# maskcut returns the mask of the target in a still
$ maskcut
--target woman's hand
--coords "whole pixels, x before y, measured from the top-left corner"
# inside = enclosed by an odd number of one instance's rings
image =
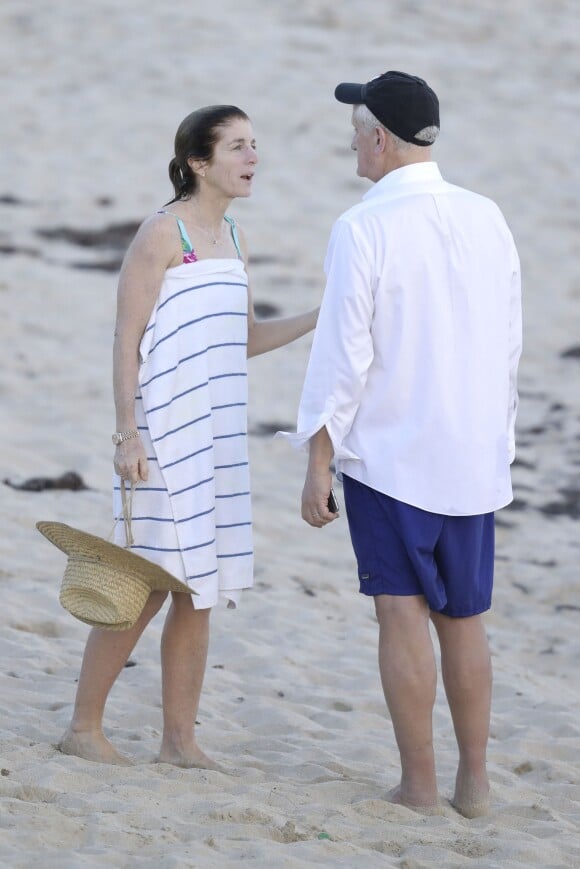
[[[128,480],[132,484],[148,480],[148,466],[146,453],[140,437],[136,437],[122,442],[116,448],[114,456],[114,465],[115,471],[120,477]]]

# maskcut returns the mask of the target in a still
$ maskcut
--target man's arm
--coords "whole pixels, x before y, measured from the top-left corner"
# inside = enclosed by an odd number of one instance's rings
[[[322,527],[338,517],[338,513],[330,513],[327,504],[332,482],[332,474],[330,468],[330,464],[333,457],[333,446],[326,427],[322,427],[310,440],[309,463],[302,495],[302,518],[313,527]]]
[[[515,425],[518,402],[517,377],[518,368],[522,347],[522,320],[521,297],[521,279],[519,259],[514,245],[513,255],[510,307],[509,347],[509,402],[507,418],[508,443],[510,464],[515,459]]]
[[[280,432],[295,448],[310,450],[309,467],[303,494],[302,518],[312,526],[320,528],[338,516],[328,511],[327,501],[331,486],[330,463],[333,457],[337,463],[347,460],[358,461],[359,457],[345,443],[356,415],[374,353],[371,329],[374,310],[374,270],[372,253],[361,232],[347,221],[339,220],[333,228],[325,262],[327,281],[301,397],[296,434]]]
[[[325,265],[327,280],[300,401],[296,434],[282,433],[296,449],[308,449],[310,440],[324,425],[332,442],[336,461],[359,458],[344,444],[356,415],[374,353],[371,330],[374,309],[372,256],[360,234],[349,224],[341,220],[333,228]]]

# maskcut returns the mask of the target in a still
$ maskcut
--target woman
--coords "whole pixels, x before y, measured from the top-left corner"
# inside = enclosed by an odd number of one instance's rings
[[[114,351],[114,393],[116,410],[115,513],[120,515],[119,490],[125,479],[135,485],[132,526],[135,552],[163,566],[190,586],[197,594],[174,594],[164,627],[161,646],[163,711],[163,735],[158,761],[186,767],[216,768],[196,743],[194,728],[206,663],[211,609],[222,596],[234,607],[252,582],[252,552],[246,416],[247,394],[246,359],[286,344],[315,328],[317,310],[289,318],[256,323],[246,274],[247,252],[243,234],[226,212],[233,198],[250,196],[257,161],[256,146],[250,120],[235,106],[210,106],[191,113],[179,126],[169,172],[176,194],[169,204],[142,224],[126,255],[120,275]],[[100,762],[129,763],[102,734],[102,716],[109,691],[148,622],[161,607],[167,594],[153,591],[136,625],[123,633],[92,629],[84,654],[72,721],[59,746],[63,752]],[[120,527],[118,543],[125,539]]]

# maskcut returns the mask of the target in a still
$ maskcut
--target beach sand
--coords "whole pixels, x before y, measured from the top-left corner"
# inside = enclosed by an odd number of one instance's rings
[[[21,492],[0,483],[2,531],[0,573],[0,865],[8,867],[228,867],[245,858],[255,867],[570,867],[580,865],[580,537],[580,341],[578,330],[580,230],[578,4],[573,0],[429,3],[425,0],[264,2],[176,4],[5,0],[0,11],[3,138],[0,170],[2,367],[0,373],[2,416],[1,478],[16,482],[75,470],[89,489]],[[391,67],[423,75],[441,96],[443,132],[435,154],[446,178],[496,199],[511,225],[523,261],[525,324],[514,504],[499,514],[495,603],[487,619],[495,672],[489,767],[493,791],[490,815],[468,822],[449,806],[457,754],[443,693],[433,716],[444,815],[427,818],[386,802],[385,795],[398,781],[398,757],[376,670],[377,629],[370,601],[359,596],[345,517],[319,532],[300,521],[299,506],[305,458],[270,436],[277,428],[293,428],[310,338],[251,362],[250,422],[256,545],[256,584],[237,611],[217,609],[199,718],[199,741],[229,774],[154,764],[161,728],[159,648],[163,614],[151,624],[110,695],[105,732],[136,764],[130,768],[111,767],[61,755],[54,747],[69,720],[87,628],[59,607],[57,594],[65,558],[33,528],[38,519],[62,520],[106,537],[110,530],[111,432],[114,426],[111,383],[111,349],[118,265],[136,224],[171,198],[166,169],[177,124],[193,108],[215,102],[238,103],[253,119],[261,157],[253,198],[232,205],[253,251],[251,277],[255,301],[291,315],[319,303],[325,246],[334,218],[362,196],[369,184],[356,178],[348,109],[332,100],[338,80],[363,81]]]

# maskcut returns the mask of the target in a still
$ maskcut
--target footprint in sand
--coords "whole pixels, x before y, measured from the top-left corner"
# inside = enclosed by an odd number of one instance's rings
[[[25,802],[34,803],[52,803],[56,801],[59,795],[57,792],[41,786],[21,784],[0,780],[0,795]]]
[[[46,621],[48,622],[13,622],[9,624],[12,629],[26,633],[35,634],[42,637],[57,638],[63,636],[63,630],[54,622]]]
[[[348,712],[353,711],[353,706],[345,702],[337,701],[332,704],[332,708],[336,711],[344,712]]]

